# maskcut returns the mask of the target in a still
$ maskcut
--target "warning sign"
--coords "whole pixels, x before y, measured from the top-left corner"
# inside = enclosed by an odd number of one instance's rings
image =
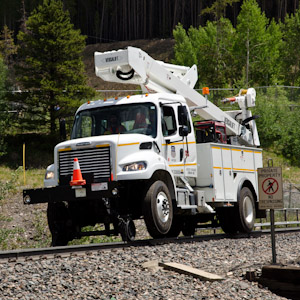
[[[270,167],[268,168],[259,168],[258,171],[259,198],[259,209],[278,209],[283,208],[283,200],[282,177],[282,171],[280,167]]]

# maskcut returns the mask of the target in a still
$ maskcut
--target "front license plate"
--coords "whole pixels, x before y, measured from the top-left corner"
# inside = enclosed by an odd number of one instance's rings
[[[108,184],[107,182],[104,182],[100,183],[95,183],[91,184],[91,190],[94,191],[108,190]]]
[[[77,198],[86,197],[86,188],[82,188],[78,189],[75,189],[75,197]]]

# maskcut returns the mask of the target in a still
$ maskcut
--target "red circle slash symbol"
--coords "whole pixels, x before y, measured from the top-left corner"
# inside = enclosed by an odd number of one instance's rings
[[[279,186],[277,180],[273,178],[268,178],[263,181],[262,188],[265,194],[271,195],[275,194],[278,190]]]

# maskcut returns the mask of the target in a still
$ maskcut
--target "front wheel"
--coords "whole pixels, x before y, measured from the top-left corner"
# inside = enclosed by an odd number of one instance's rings
[[[164,182],[160,181],[155,181],[150,187],[145,197],[143,206],[144,218],[148,232],[154,238],[160,238],[165,236],[169,231],[171,227],[173,218],[173,211],[172,200],[168,189]]]

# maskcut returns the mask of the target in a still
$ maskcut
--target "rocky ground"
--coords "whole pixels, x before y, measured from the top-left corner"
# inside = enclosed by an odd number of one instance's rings
[[[219,241],[209,241],[178,245],[172,244],[148,247],[106,251],[83,256],[0,264],[0,300],[5,299],[98,299],[104,300],[123,299],[221,299],[283,299],[257,284],[244,279],[245,271],[255,271],[260,272],[262,266],[270,264],[272,257],[270,235],[259,238],[243,239],[226,239]],[[17,193],[1,206],[1,216],[7,216],[0,219],[1,229],[13,230],[19,229],[6,239],[6,249],[19,248],[24,248],[50,245],[49,233],[46,218],[46,205],[23,206],[21,194]],[[150,261],[167,262],[174,262],[184,264],[223,276],[224,280],[220,282],[207,282],[188,276],[157,268],[145,268],[143,264]],[[278,259],[279,264],[300,266],[300,233],[278,234],[276,238]],[[148,237],[143,221],[136,222],[137,228],[137,239]]]
[[[124,299],[195,299],[199,300],[218,299],[250,299],[263,300],[286,299],[276,295],[254,282],[250,282],[244,279],[244,275],[248,270],[260,271],[262,266],[271,263],[270,236],[259,237],[260,238],[242,239],[225,239],[217,241],[208,241],[185,244],[172,244],[114,250],[108,250],[83,256],[49,259],[2,264],[0,270],[0,299],[99,299],[103,300]],[[158,268],[145,268],[142,264],[153,260],[161,262],[176,262],[223,276],[225,280],[213,282],[204,281],[185,275],[181,275],[172,271],[168,271]],[[282,264],[300,265],[300,233],[295,233],[277,235],[278,262]]]

